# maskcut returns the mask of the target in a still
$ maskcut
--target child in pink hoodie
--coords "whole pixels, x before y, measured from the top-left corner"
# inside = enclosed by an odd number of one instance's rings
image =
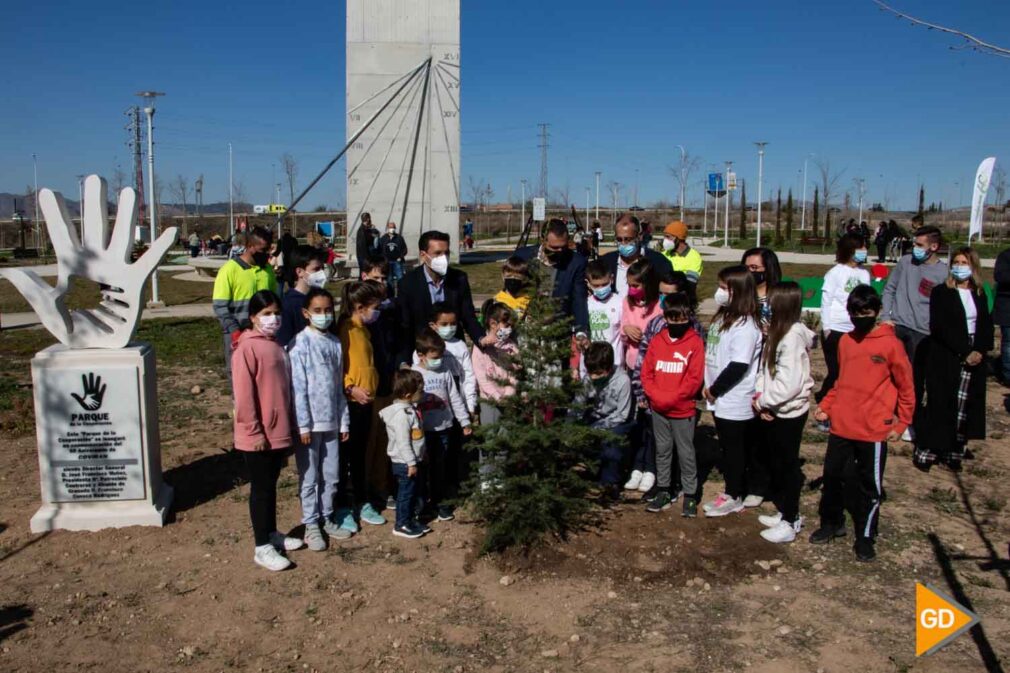
[[[243,453],[250,478],[250,496],[249,505],[255,541],[254,562],[270,570],[277,571],[287,569],[292,563],[280,552],[296,550],[304,545],[301,539],[285,536],[276,529],[276,485],[279,474],[294,443],[290,366],[286,352],[274,340],[281,322],[281,301],[272,291],[263,290],[256,293],[249,302],[250,327],[241,333],[232,355],[232,372],[235,403],[234,424],[234,446]]]
[[[496,338],[495,344],[480,348],[475,346],[472,351],[471,361],[480,396],[483,400],[480,410],[480,423],[485,426],[499,421],[501,411],[494,403],[503,398],[514,395],[514,376],[507,371],[511,359],[518,351],[513,333],[514,313],[507,305],[488,299],[482,310],[486,332]]]

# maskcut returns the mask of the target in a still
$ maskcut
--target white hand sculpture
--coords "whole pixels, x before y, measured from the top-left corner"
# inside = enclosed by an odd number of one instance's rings
[[[0,275],[10,281],[29,303],[47,329],[62,343],[71,348],[122,348],[128,344],[138,323],[143,305],[141,294],[146,281],[177,238],[177,227],[167,229],[134,264],[130,262],[138,211],[133,188],[124,188],[120,193],[115,224],[110,240],[107,213],[107,181],[95,174],[85,179],[85,211],[82,218],[84,244],[80,241],[61,194],[48,189],[40,190],[38,197],[58,263],[57,284],[54,288],[29,268],[0,269]],[[107,285],[102,291],[102,300],[97,308],[68,311],[64,299],[73,276]]]

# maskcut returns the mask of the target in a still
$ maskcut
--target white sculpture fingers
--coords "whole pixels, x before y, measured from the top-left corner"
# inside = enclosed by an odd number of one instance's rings
[[[109,229],[107,211],[107,184],[104,179],[96,175],[89,175],[84,181],[84,211],[82,217],[82,244],[84,248],[103,253],[107,247]]]

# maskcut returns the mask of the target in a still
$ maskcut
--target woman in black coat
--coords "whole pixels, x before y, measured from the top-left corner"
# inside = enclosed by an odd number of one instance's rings
[[[972,248],[961,248],[953,255],[948,281],[932,290],[930,302],[930,344],[923,405],[916,411],[917,446],[914,455],[914,464],[926,472],[934,463],[942,463],[956,471],[960,469],[967,440],[985,438],[986,369],[984,356],[994,347],[993,324],[986,296],[983,290],[977,253]]]

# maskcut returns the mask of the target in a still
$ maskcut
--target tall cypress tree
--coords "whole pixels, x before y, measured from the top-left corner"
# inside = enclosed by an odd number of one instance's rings
[[[775,240],[776,244],[780,244],[782,242],[781,223],[782,200],[781,197],[781,188],[778,188],[777,193],[776,215],[775,220]]]
[[[918,209],[917,214],[921,219],[924,215],[924,185],[920,185],[918,200]]]
[[[740,240],[745,240],[747,237],[747,224],[746,220],[747,216],[746,185],[744,180],[741,180],[741,206],[740,217],[739,236]]]
[[[793,231],[793,209],[794,207],[791,187],[788,192],[788,196],[786,206],[786,240],[791,242]]]
[[[815,185],[815,191],[812,210],[812,233],[814,238],[819,237],[819,188]]]

